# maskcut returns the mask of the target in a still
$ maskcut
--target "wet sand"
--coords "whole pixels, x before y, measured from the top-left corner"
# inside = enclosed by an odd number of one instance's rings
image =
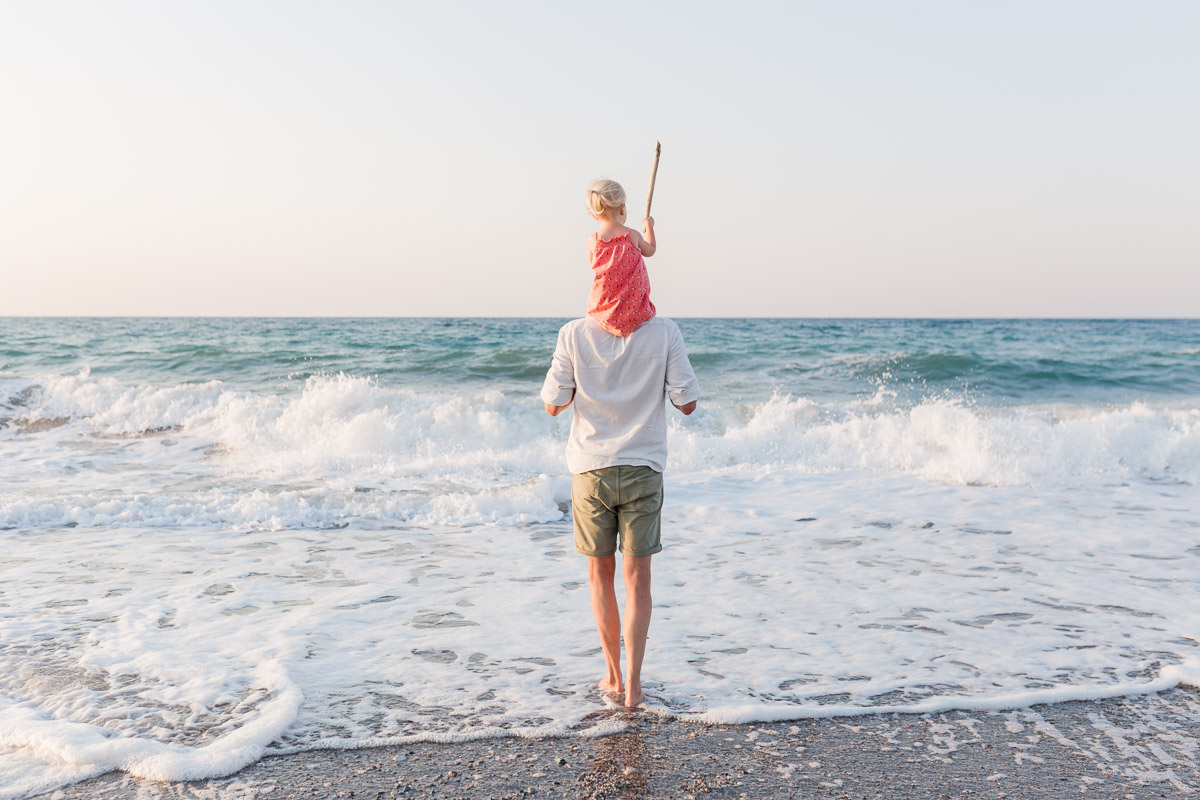
[[[373,800],[400,798],[577,798],[581,800],[616,800],[620,798],[1134,798],[1200,798],[1200,691],[1177,689],[1159,694],[1093,702],[1073,702],[995,713],[957,712],[929,715],[883,715],[761,724],[706,726],[663,719],[647,714],[628,715],[628,729],[599,739],[491,739],[459,744],[429,744],[350,750],[326,750],[266,758],[229,778],[183,783],[156,783],[113,773],[38,797],[49,800],[95,800],[177,798],[284,800],[303,798],[349,798]]]

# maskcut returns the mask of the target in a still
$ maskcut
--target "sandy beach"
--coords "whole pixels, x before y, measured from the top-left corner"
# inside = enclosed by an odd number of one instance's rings
[[[98,800],[174,798],[285,800],[304,798],[505,798],[577,798],[591,800],[626,798],[769,798],[792,797],[865,798],[1177,798],[1200,794],[1200,692],[1177,689],[1158,694],[1093,702],[1074,702],[994,713],[955,712],[931,715],[884,715],[728,726],[702,726],[640,714],[629,716],[626,731],[597,739],[490,739],[458,744],[428,744],[348,750],[324,750],[266,758],[231,777],[197,782],[163,783],[133,779],[118,771],[39,797],[43,800]]]

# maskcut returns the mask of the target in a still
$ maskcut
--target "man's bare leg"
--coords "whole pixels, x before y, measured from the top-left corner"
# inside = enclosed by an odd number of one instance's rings
[[[625,706],[629,708],[636,707],[645,699],[640,679],[652,609],[651,586],[651,556],[639,557],[622,556],[623,572],[626,591],[624,642],[626,647],[627,679],[625,686]]]
[[[601,557],[588,556],[590,592],[593,612],[600,637],[606,665],[606,675],[598,684],[602,691],[620,693],[624,690],[620,666],[620,645],[621,629],[620,616],[614,592],[615,556]]]

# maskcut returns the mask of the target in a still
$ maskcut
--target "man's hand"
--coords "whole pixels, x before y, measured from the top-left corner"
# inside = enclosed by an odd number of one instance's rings
[[[675,406],[679,411],[685,415],[691,415],[696,409],[699,401],[693,400],[681,406]]]

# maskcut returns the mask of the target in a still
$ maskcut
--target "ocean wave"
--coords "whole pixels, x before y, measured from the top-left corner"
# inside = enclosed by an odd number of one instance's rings
[[[775,396],[757,406],[707,410],[687,424],[674,421],[671,443],[672,464],[688,469],[754,465],[817,472],[862,470],[913,475],[924,479],[964,484],[1061,486],[1067,484],[1149,479],[1196,483],[1200,478],[1200,408],[1155,408],[1141,402],[1115,408],[1068,406],[1056,408],[981,408],[954,397],[930,398],[910,407],[897,407],[888,391],[881,389],[868,403],[830,407],[802,398]]]
[[[281,514],[288,524],[332,525],[340,515],[372,515],[397,522],[467,520],[546,519],[562,495],[545,476],[562,474],[570,413],[549,419],[536,396],[498,391],[429,393],[387,386],[374,379],[341,374],[312,376],[290,394],[249,391],[215,381],[164,386],[131,386],[85,373],[33,382],[9,379],[0,388],[0,440],[21,441],[22,464],[44,470],[54,497],[0,497],[8,511],[0,524],[77,518],[84,508],[121,507],[121,497],[144,504],[150,495],[181,511],[179,519],[212,519],[213,508],[231,509],[229,494],[265,494],[287,510],[303,499],[309,508]],[[693,417],[671,416],[669,467],[693,471],[741,469],[811,473],[868,471],[959,484],[1070,486],[1145,480],[1195,484],[1200,478],[1200,406],[1170,405],[987,407],[945,393],[910,404],[884,385],[872,397],[828,403],[780,394],[749,404],[706,399]],[[193,477],[188,489],[176,492],[158,484],[162,474],[173,470]],[[122,471],[127,478],[117,487],[85,476],[98,469]],[[155,513],[91,515],[114,521],[133,515],[164,525]],[[28,511],[31,504],[45,501],[40,511]]]
[[[85,372],[73,376],[46,378],[39,383],[23,382],[19,393],[10,396],[10,406],[23,397],[23,407],[10,410],[12,435],[43,428],[45,420],[67,420],[70,424],[64,435],[97,439],[134,438],[174,429],[189,438],[189,445],[201,440],[243,467],[254,470],[311,464],[328,467],[362,461],[376,467],[389,457],[405,459],[391,468],[420,473],[461,467],[471,453],[492,453],[488,463],[529,461],[540,454],[546,434],[559,427],[546,418],[535,395],[515,399],[499,391],[434,394],[382,386],[377,380],[343,374],[310,376],[298,392],[272,393],[243,390],[217,381],[166,386],[128,386],[110,378],[94,378]],[[26,449],[36,450],[36,443],[26,440]]]

